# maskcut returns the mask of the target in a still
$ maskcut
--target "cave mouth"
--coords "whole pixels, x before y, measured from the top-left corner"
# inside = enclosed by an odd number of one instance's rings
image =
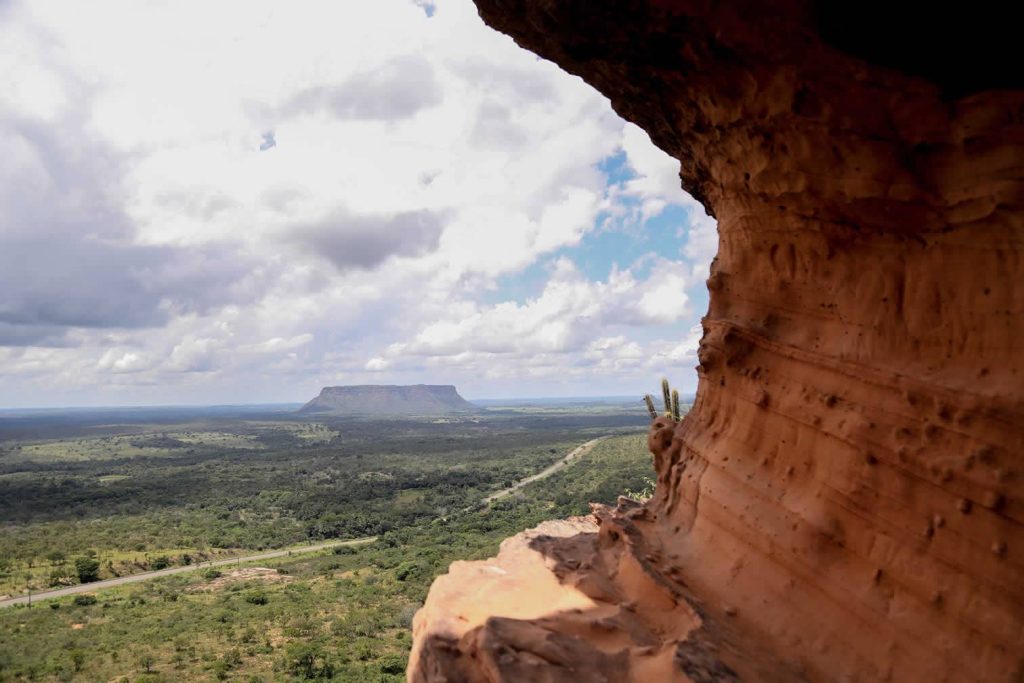
[[[459,603],[445,603],[442,578],[417,621],[410,681],[439,681],[456,671],[467,680],[739,680],[806,681],[860,680],[1017,681],[1024,675],[1024,494],[1024,315],[1024,90],[1009,56],[1018,44],[1004,13],[988,12],[984,3],[959,15],[939,10],[897,16],[875,3],[848,9],[797,1],[734,5],[682,2],[551,3],[543,0],[475,0],[485,22],[604,92],[619,115],[645,129],[656,144],[679,161],[682,186],[718,219],[718,250],[708,280],[709,304],[700,341],[697,402],[682,422],[656,418],[647,438],[658,476],[657,495],[647,504],[594,509],[594,530],[544,545],[544,568],[558,580],[549,602],[581,591],[595,602],[582,621],[565,612],[515,618],[477,613],[480,631],[459,632]],[[520,550],[529,533],[505,542],[494,566],[534,562]],[[464,592],[499,590],[494,579],[459,566]],[[937,56],[960,29],[976,54]],[[508,602],[527,587],[506,584]],[[684,618],[680,605],[690,605],[699,619]]]

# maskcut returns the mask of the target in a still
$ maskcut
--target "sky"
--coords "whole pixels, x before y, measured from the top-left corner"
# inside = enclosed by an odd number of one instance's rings
[[[664,374],[686,394],[694,391],[699,321],[707,306],[705,279],[718,242],[715,222],[680,187],[677,162],[653,146],[645,132],[620,119],[597,91],[482,24],[470,0],[276,3],[264,2],[0,0],[0,407],[258,403],[308,400],[327,384],[454,384],[469,398],[632,395],[656,391]]]

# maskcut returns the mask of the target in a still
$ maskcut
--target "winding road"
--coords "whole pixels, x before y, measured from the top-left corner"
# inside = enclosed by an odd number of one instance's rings
[[[89,592],[122,585],[149,580],[154,578],[192,571],[197,569],[233,565],[247,562],[308,553],[339,546],[351,546],[374,542],[376,536],[352,540],[331,542],[295,548],[277,550],[246,556],[216,560],[190,565],[173,567],[161,570],[151,571],[58,589],[0,600],[0,608],[31,603],[42,600]]]
[[[340,546],[352,546],[373,542],[377,537],[367,537],[358,539],[330,542],[302,547],[269,551],[257,554],[211,561],[193,565],[180,566],[83,584],[0,600],[0,608],[31,604],[38,601],[94,591],[191,571],[202,568],[218,567],[286,556],[309,553]],[[508,496],[527,485],[550,476],[586,454],[600,442],[612,436],[608,435],[590,440],[575,448],[559,461],[535,474],[520,480],[511,486],[489,495],[482,499],[481,503],[488,504]]]
[[[538,473],[520,480],[509,487],[492,494],[482,499],[483,503],[487,504],[508,496],[524,486],[550,476],[590,451],[600,442],[611,436],[607,435],[588,441],[572,450],[562,459]]]

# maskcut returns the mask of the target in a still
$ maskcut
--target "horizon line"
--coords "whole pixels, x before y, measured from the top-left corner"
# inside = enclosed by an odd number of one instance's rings
[[[309,401],[282,401],[247,403],[180,403],[158,404],[106,404],[84,405],[24,406],[18,407],[0,406],[0,413],[20,412],[107,410],[181,409],[222,408],[267,408],[303,405]],[[541,401],[595,399],[634,399],[634,394],[595,394],[591,395],[527,396],[502,396],[493,398],[483,397],[464,397],[467,402],[480,401],[492,402],[497,401]],[[643,394],[636,394],[636,400],[643,401]],[[691,393],[680,396],[692,398],[696,393]]]

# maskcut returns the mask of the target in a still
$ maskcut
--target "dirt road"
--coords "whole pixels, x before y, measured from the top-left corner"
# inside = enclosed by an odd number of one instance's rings
[[[143,581],[158,577],[193,571],[201,567],[216,567],[293,555],[313,552],[337,546],[365,544],[374,541],[376,537],[358,539],[345,541],[337,541],[295,548],[278,550],[235,558],[217,560],[200,564],[175,567],[142,573],[37,593],[30,597],[26,595],[0,600],[0,608],[33,603],[37,601],[100,590],[107,588]],[[598,443],[610,437],[606,435],[588,441],[572,450],[562,459],[538,473],[518,481],[512,486],[485,497],[482,502],[487,504],[508,496],[524,486],[552,475],[587,453]]]
[[[569,452],[565,457],[547,468],[536,474],[518,481],[512,486],[485,497],[482,501],[487,504],[508,496],[517,490],[529,484],[547,477],[560,470],[575,460],[589,452],[598,443],[608,438],[610,434],[588,441]]]
[[[199,564],[175,567],[142,573],[42,592],[31,595],[31,603],[42,600],[95,591],[122,585],[195,570],[201,568],[225,566],[248,562],[313,552],[338,546],[359,545],[375,541],[376,536],[345,541],[337,541],[295,548],[277,550],[235,558],[216,560]],[[28,595],[0,600],[0,608],[30,603]]]

